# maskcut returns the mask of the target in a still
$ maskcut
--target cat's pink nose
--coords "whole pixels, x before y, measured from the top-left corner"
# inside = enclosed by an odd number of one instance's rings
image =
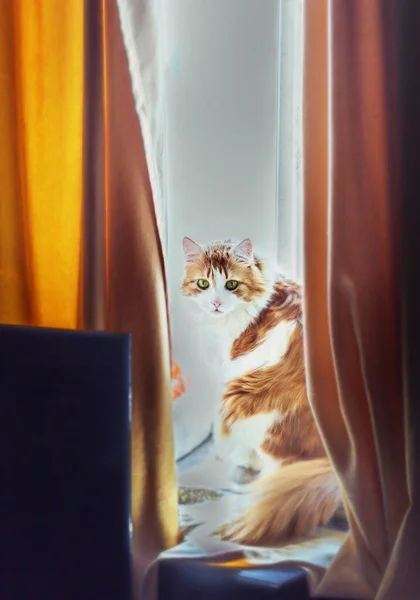
[[[217,310],[221,305],[222,303],[218,300],[212,300],[212,304]]]

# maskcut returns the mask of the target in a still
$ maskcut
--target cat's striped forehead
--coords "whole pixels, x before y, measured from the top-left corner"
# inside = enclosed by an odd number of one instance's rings
[[[228,278],[230,272],[238,261],[232,252],[234,245],[234,243],[229,240],[224,242],[215,242],[207,246],[203,249],[206,260],[206,265],[207,271],[206,276],[209,278],[214,278],[216,270]]]

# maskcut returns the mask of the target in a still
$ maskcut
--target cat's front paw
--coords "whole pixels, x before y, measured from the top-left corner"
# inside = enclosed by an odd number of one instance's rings
[[[261,459],[257,453],[254,449],[243,446],[238,446],[231,452],[230,459],[232,464],[237,468],[247,471],[260,472],[263,467],[263,463]]]
[[[260,472],[250,468],[240,466],[236,466],[231,472],[230,479],[235,483],[241,486],[250,484],[258,478],[260,474]]]

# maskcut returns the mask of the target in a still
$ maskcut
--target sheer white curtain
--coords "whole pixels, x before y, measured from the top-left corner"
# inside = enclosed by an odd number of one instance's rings
[[[137,111],[142,127],[162,240],[170,269],[179,271],[179,240],[187,229],[193,236],[195,231],[205,239],[224,236],[249,235],[270,254],[275,254],[287,273],[296,277],[301,277],[302,125],[301,118],[303,67],[303,0],[232,0],[228,3],[220,0],[118,0],[121,23],[129,62]]]
[[[164,41],[163,37],[164,27],[163,0],[118,0],[118,5],[122,31],[127,54],[137,113],[141,123],[142,131],[161,239],[165,252],[167,241],[167,222],[166,205],[164,195],[164,180],[163,173],[165,129],[165,115],[163,89],[164,75],[163,62],[162,58]]]

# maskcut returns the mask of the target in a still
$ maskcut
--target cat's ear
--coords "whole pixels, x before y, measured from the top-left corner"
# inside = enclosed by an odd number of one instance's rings
[[[251,240],[247,238],[234,246],[233,251],[238,258],[247,262],[253,262],[253,248]]]
[[[184,237],[183,242],[183,246],[185,258],[186,262],[193,262],[197,260],[203,253],[202,247],[188,237]]]

